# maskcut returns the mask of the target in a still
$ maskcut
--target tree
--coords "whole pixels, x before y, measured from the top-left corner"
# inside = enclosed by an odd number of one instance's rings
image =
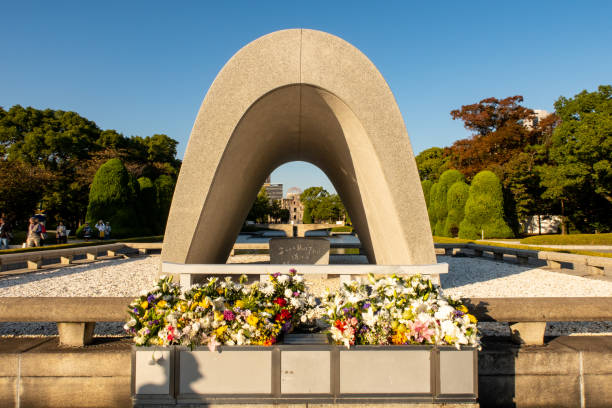
[[[449,236],[445,228],[447,215],[447,192],[451,185],[458,181],[464,181],[464,176],[458,171],[453,169],[451,170],[447,170],[441,175],[438,183],[435,183],[439,186],[434,191],[433,188],[430,198],[430,205],[435,214],[436,221],[434,231],[434,235],[439,236]]]
[[[460,224],[464,217],[464,210],[469,194],[469,187],[465,182],[460,180],[451,185],[447,193],[447,208],[448,212],[445,224],[445,236],[455,237],[458,236]]]
[[[427,209],[429,210],[430,204],[430,192],[433,185],[433,183],[430,179],[426,179],[421,182],[421,183]]]
[[[281,207],[280,200],[273,200],[270,205],[269,208],[269,214],[273,222],[278,222],[278,221],[281,217]]]
[[[449,168],[449,159],[443,148],[433,147],[425,150],[415,157],[417,166],[421,180],[429,180],[433,182],[437,181],[442,173]]]
[[[465,128],[474,132],[470,139],[463,139],[454,143],[449,152],[450,167],[458,169],[470,179],[481,170],[488,169],[504,164],[518,153],[524,150],[525,146],[531,143],[538,134],[532,126],[525,126],[526,121],[534,121],[534,111],[519,105],[523,100],[523,96],[513,96],[501,100],[494,98],[483,99],[479,103],[461,106],[461,109],[451,111],[452,118],[463,120]]]
[[[503,206],[503,197],[501,184],[497,176],[492,171],[481,171],[474,178],[469,189],[469,195],[465,207],[465,215],[459,227],[459,237],[467,239],[477,239],[481,237],[481,230],[486,238],[507,238],[513,236],[512,231],[504,221]]]
[[[13,222],[20,222],[27,223],[28,218],[33,215],[37,205],[41,200],[43,196],[43,191],[42,186],[49,182],[51,174],[43,169],[18,160],[9,161],[7,160],[0,160],[0,196],[0,210]]]
[[[432,234],[435,235],[435,228],[437,221],[437,204],[439,199],[438,195],[438,191],[440,187],[440,183],[434,183],[431,187],[429,197],[428,203],[429,203],[428,209],[428,213]]]
[[[302,192],[300,196],[300,200],[304,206],[303,223],[312,223],[313,219],[317,218],[316,210],[320,203],[323,198],[329,196],[329,194],[323,187],[319,186],[317,187],[310,187],[306,189]]]
[[[564,232],[567,219],[565,210],[568,204],[573,208],[571,213],[593,213],[595,217],[585,221],[573,216],[573,221],[584,224],[592,230],[608,230],[612,227],[609,213],[612,213],[612,86],[608,85],[599,87],[597,92],[589,92],[585,90],[571,98],[560,97],[555,103],[555,109],[562,122],[553,131],[550,149],[550,164],[539,167],[542,180],[541,184],[546,189],[542,196],[560,203],[564,220],[562,228]],[[588,192],[594,195],[585,203],[577,203],[576,198],[580,196],[588,196]],[[598,203],[598,209],[589,209],[587,205]],[[599,196],[603,200],[598,200],[595,196]]]
[[[143,228],[143,220],[138,212],[138,197],[139,191],[138,182],[132,178],[120,159],[111,159],[99,168],[95,175],[90,191],[86,219],[92,225],[98,220],[102,219],[111,223],[113,235],[118,237],[136,235],[140,235]]]
[[[247,217],[247,221],[248,220],[254,221],[260,223],[265,223],[270,212],[269,198],[266,191],[265,187],[262,187],[256,197]]]
[[[155,234],[160,232],[161,228],[160,212],[157,203],[157,193],[153,182],[148,177],[142,177],[137,180],[139,185],[139,195],[138,199],[139,213],[145,222],[142,229],[143,231],[143,235]]]
[[[165,229],[176,183],[176,180],[169,176],[162,173],[154,182],[155,186],[157,202],[157,206],[159,210],[160,222],[160,233],[164,233]]]

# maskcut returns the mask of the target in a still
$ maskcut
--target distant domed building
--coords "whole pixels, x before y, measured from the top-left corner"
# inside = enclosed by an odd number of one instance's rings
[[[301,224],[303,217],[303,205],[300,200],[300,195],[302,194],[302,190],[297,187],[292,187],[287,190],[286,198],[282,199],[281,208],[288,209],[290,213],[290,217],[289,222],[292,224]]]

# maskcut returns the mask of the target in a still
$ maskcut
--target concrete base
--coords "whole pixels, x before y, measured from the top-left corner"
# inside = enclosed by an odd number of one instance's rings
[[[533,345],[540,345],[544,344],[544,335],[546,327],[546,322],[522,322],[518,323],[511,323],[510,326],[512,341],[518,344]]]
[[[481,407],[609,407],[612,399],[612,336],[573,336],[556,338],[543,346],[520,346],[513,344],[506,338],[485,338],[479,356],[479,399]],[[0,338],[0,407],[131,407],[130,392],[130,373],[131,341],[124,339],[95,339],[94,345],[79,349],[59,348],[57,338]],[[478,407],[478,404],[444,404],[445,408],[457,407],[470,408]],[[416,403],[412,408],[428,408],[438,406],[430,403]],[[331,404],[309,404],[308,407],[331,407]],[[388,403],[376,407],[399,407],[403,405]],[[349,406],[364,407],[372,405],[355,403]],[[258,408],[284,406],[261,404]],[[286,406],[305,407],[306,403]],[[233,405],[222,405],[227,408]]]
[[[97,253],[87,253],[86,255],[86,259],[89,260],[97,260]]]
[[[60,257],[60,261],[61,265],[68,265],[72,263],[73,261],[73,257],[72,255],[68,255],[66,256],[62,256]]]
[[[547,260],[547,266],[552,269],[561,269],[561,263],[556,261],[551,260]]]
[[[42,266],[42,260],[40,259],[38,260],[28,260],[27,263],[27,268],[30,269],[40,269]]]
[[[61,346],[80,347],[91,344],[95,327],[95,322],[68,323],[64,322],[58,322],[57,324],[59,335],[59,342]]]
[[[603,267],[591,265],[588,266],[588,271],[590,275],[600,276],[604,276],[605,274],[605,268]]]

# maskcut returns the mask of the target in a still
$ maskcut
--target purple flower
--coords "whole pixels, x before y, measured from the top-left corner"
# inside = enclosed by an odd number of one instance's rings
[[[134,308],[133,311],[137,316],[139,313],[138,308]]]
[[[280,274],[278,271],[276,274],[275,272],[272,276],[276,278],[279,278],[277,277],[281,275]]]
[[[227,309],[223,312],[224,318],[226,321],[230,321],[234,320],[235,316],[233,312],[230,310]]]
[[[158,321],[157,319],[152,322],[156,325],[160,324],[159,323],[159,319]]]
[[[291,322],[289,321],[287,322],[282,326],[282,330],[283,332],[287,332],[291,327]]]
[[[154,295],[150,295],[147,297],[147,301],[150,303],[154,301],[155,299]]]
[[[292,268],[288,271],[293,274],[297,273],[297,270],[294,268]]]
[[[293,293],[294,298],[295,297],[298,297],[299,295],[299,291],[298,293],[297,291]]]
[[[366,303],[363,305],[363,309],[368,309],[371,305],[370,303]]]

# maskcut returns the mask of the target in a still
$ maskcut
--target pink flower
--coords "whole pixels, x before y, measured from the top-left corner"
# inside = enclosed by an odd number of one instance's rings
[[[412,336],[416,342],[431,341],[431,336],[435,334],[435,332],[433,329],[429,328],[428,324],[418,320],[412,322],[408,322],[409,329],[412,334]]]

